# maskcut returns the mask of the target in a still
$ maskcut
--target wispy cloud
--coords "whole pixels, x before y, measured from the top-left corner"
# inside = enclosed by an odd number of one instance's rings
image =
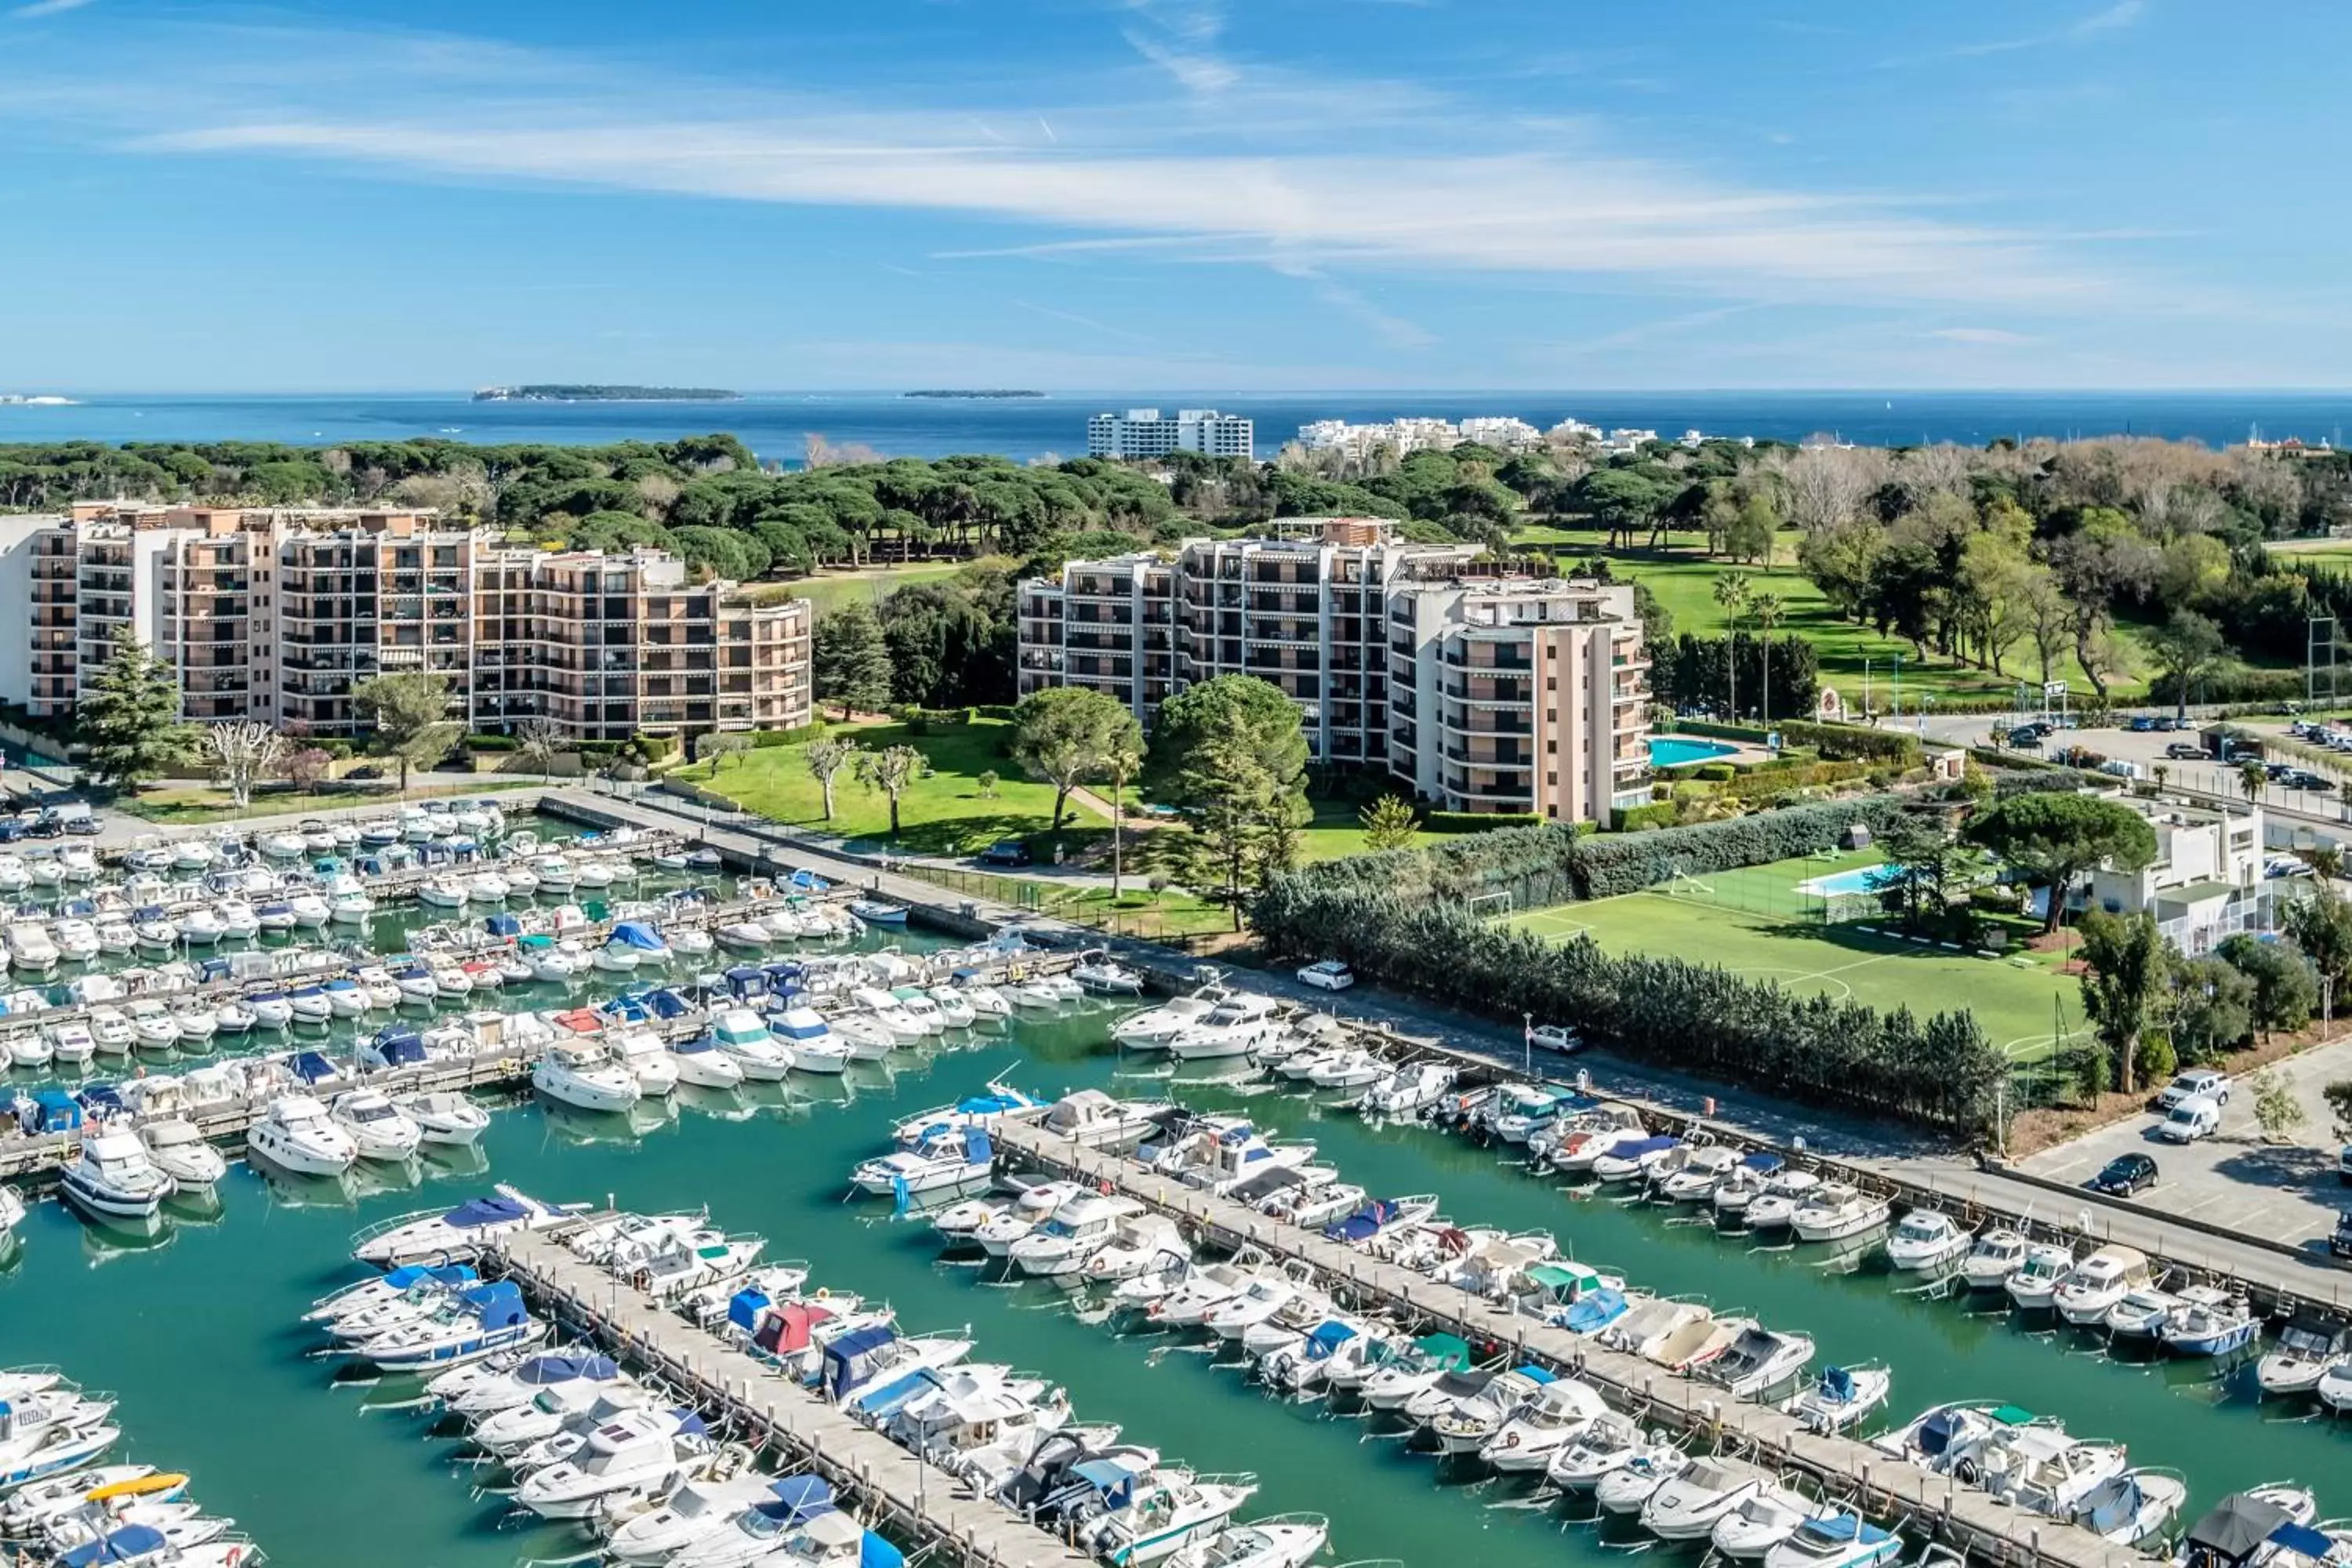
[[[2046,47],[2056,44],[2083,41],[2122,31],[2137,25],[2147,13],[2146,0],[2119,0],[2115,4],[2052,30],[1959,45],[1922,54],[1891,58],[1878,62],[1880,68],[1892,68],[1939,61],[1998,56]]]
[[[2116,4],[2077,21],[2067,30],[2070,37],[2086,37],[2135,26],[2147,13],[2146,0],[2119,0]]]
[[[30,20],[77,10],[93,3],[95,0],[32,0],[32,3],[20,5],[5,13],[11,20]]]
[[[1139,19],[1122,30],[1125,39],[1140,54],[1170,74],[1190,93],[1213,97],[1234,86],[1241,72],[1214,49],[1225,24],[1222,6],[1213,0],[1128,0],[1127,8]]]
[[[2030,335],[1999,328],[1961,326],[1932,330],[1926,334],[1929,338],[1974,346],[2014,346],[2026,344],[2038,341]]]

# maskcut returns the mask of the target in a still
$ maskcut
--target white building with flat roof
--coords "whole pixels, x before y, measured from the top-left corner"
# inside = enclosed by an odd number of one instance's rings
[[[1247,417],[1223,415],[1214,409],[1181,409],[1170,418],[1154,407],[1094,415],[1087,423],[1087,455],[1113,459],[1141,459],[1164,457],[1179,452],[1192,452],[1212,457],[1251,458],[1255,456],[1253,422]]]

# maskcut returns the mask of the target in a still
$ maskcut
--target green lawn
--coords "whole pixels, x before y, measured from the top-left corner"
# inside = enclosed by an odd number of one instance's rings
[[[1715,584],[1727,572],[1748,572],[1752,593],[1770,592],[1780,598],[1788,612],[1775,635],[1800,635],[1816,648],[1822,680],[1857,708],[1863,700],[1866,660],[1871,700],[1881,712],[1889,710],[1895,656],[1902,657],[1901,694],[1906,712],[1921,692],[1942,698],[2008,696],[2021,679],[2039,677],[2030,645],[2014,649],[2006,677],[1948,663],[1919,664],[1908,641],[1885,637],[1838,616],[1807,576],[1793,563],[1793,535],[1783,534],[1772,566],[1760,569],[1707,557],[1691,542],[1662,549],[1609,550],[1603,531],[1542,524],[1522,531],[1521,538],[1572,558],[1601,553],[1608,558],[1617,577],[1643,584],[1673,616],[1675,631],[1719,636],[1724,614],[1713,596]],[[2128,626],[2123,637],[2126,654],[2137,664],[2145,662]],[[2088,689],[2069,658],[2060,674]],[[2117,688],[2145,680],[2143,669]]]
[[[373,805],[391,810],[404,800],[432,796],[472,796],[498,791],[540,786],[541,780],[482,776],[455,783],[443,776],[415,775],[404,798],[394,787],[319,793],[284,792],[257,794],[245,809],[235,808],[227,791],[204,786],[173,786],[151,789],[112,803],[131,815],[163,826],[190,826],[226,823],[260,816],[310,814]]]
[[[1865,854],[1780,863],[1699,878],[1704,889],[1681,897],[1655,890],[1520,913],[1511,922],[1557,941],[1588,932],[1611,952],[1676,955],[1721,964],[1738,973],[1775,981],[1797,992],[1847,996],[1885,1010],[1902,1005],[1921,1015],[1964,1006],[1974,1011],[1992,1042],[2018,1060],[2032,1060],[2051,1051],[2060,1025],[2077,1037],[2084,1027],[2077,983],[2056,973],[2053,962],[2041,958],[1993,959],[1862,931],[1853,924],[1822,925],[1794,921],[1791,913],[1809,900],[1797,890],[1801,882],[1872,861]]]
[[[856,601],[877,602],[897,587],[952,576],[967,563],[961,562],[939,562],[866,568],[858,571],[825,572],[815,576],[782,583],[763,583],[754,589],[756,598],[803,597],[812,601],[820,616]]]
[[[934,772],[914,783],[902,795],[900,848],[912,853],[955,855],[975,853],[999,839],[1043,835],[1051,826],[1053,786],[1030,781],[997,746],[1012,731],[1005,721],[982,720],[967,726],[931,724],[927,734],[912,734],[905,724],[870,724],[835,732],[848,735],[872,752],[904,742],[923,752]],[[845,771],[835,776],[835,818],[824,820],[822,786],[805,770],[805,745],[759,748],[724,760],[715,780],[709,764],[693,763],[671,775],[704,785],[777,821],[856,838],[884,839],[888,833],[888,801]],[[1065,828],[1065,840],[1108,834],[1108,824],[1072,802],[1076,829]],[[982,795],[977,776],[992,770],[1000,776],[992,796]]]

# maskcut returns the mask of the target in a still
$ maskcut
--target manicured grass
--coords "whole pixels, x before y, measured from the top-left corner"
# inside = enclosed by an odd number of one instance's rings
[[[373,806],[386,810],[396,809],[403,800],[434,796],[466,796],[541,785],[538,779],[500,779],[483,777],[460,782],[414,780],[404,798],[394,789],[316,793],[270,793],[257,795],[245,809],[235,808],[226,791],[203,786],[158,788],[111,803],[128,813],[163,826],[192,826],[230,822],[262,816],[309,814]]]
[[[1517,914],[1510,921],[1555,941],[1588,933],[1611,952],[1679,956],[1722,965],[1737,973],[1776,982],[1801,994],[1851,997],[1883,1010],[1906,1005],[1919,1016],[1962,1007],[1973,1010],[1992,1042],[2021,1062],[2050,1054],[2060,1025],[2079,1039],[2085,1028],[2077,983],[2057,973],[2053,961],[2030,955],[1998,960],[1860,931],[1855,924],[1822,925],[1791,918],[1809,900],[1796,890],[1801,882],[1873,860],[1869,854],[1778,863],[1697,879],[1707,890],[1677,896],[1660,889]]]
[[[901,797],[901,833],[895,847],[913,854],[973,854],[1001,839],[1045,834],[1051,826],[1054,788],[1024,778],[1017,763],[997,749],[1012,730],[1005,721],[982,720],[968,725],[930,724],[927,734],[913,734],[908,725],[878,723],[835,730],[872,752],[904,742],[923,752],[934,772],[912,784]],[[887,839],[889,821],[888,801],[845,770],[835,777],[835,817],[824,820],[822,787],[806,771],[804,744],[758,749],[727,759],[714,779],[710,764],[692,763],[672,775],[723,794],[747,808],[781,822],[853,838]],[[1108,828],[1073,799],[1069,808],[1081,833]],[[982,796],[977,776],[992,770],[1000,776],[992,797]]]
[[[827,572],[813,577],[758,584],[753,595],[761,599],[808,598],[821,616],[855,601],[877,602],[899,586],[953,576],[967,563],[938,562],[873,567],[856,571]]]
[[[1886,712],[1895,698],[1895,659],[1901,657],[1900,693],[1905,711],[1911,711],[1915,697],[2006,697],[2015,690],[2018,680],[2039,676],[2031,647],[2022,643],[2011,652],[2007,677],[1937,660],[1922,666],[1907,640],[1883,637],[1838,615],[1794,562],[1794,534],[1782,533],[1771,566],[1760,568],[1706,556],[1698,544],[1685,543],[1661,549],[1607,549],[1601,531],[1538,524],[1529,541],[1573,557],[1605,555],[1619,579],[1642,583],[1674,617],[1674,631],[1720,636],[1725,614],[1713,596],[1715,585],[1727,572],[1741,571],[1749,575],[1751,595],[1768,592],[1778,595],[1787,610],[1774,635],[1801,637],[1815,647],[1823,684],[1836,689],[1852,708],[1861,706],[1867,661],[1871,702]],[[2147,664],[2130,628],[2124,629],[2124,647],[2137,667]],[[2087,689],[2070,657],[2059,673]],[[2138,686],[2146,678],[2144,668],[2115,687]],[[1751,617],[1743,626],[1751,635],[1757,630]]]

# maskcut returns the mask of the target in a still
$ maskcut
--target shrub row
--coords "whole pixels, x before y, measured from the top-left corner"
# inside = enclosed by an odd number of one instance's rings
[[[1291,957],[1337,957],[1369,976],[1449,1005],[1515,1021],[1522,1013],[1563,1024],[1639,1059],[1780,1095],[1966,1131],[1990,1124],[2008,1064],[1968,1011],[1937,1014],[1923,1022],[1906,1007],[1884,1014],[1855,1002],[1795,995],[1770,983],[1744,980],[1719,967],[1649,955],[1611,956],[1587,937],[1555,946],[1522,931],[1478,921],[1461,903],[1419,900],[1362,887],[1313,888],[1299,876],[1283,876],[1258,899],[1253,923],[1273,952]],[[1642,843],[1692,830],[1667,830],[1629,842]]]
[[[821,737],[827,731],[827,726],[822,720],[806,725],[780,730],[754,731],[751,736],[753,750],[782,746],[803,744]]]
[[[1924,752],[1916,735],[1860,726],[1794,721],[1778,726],[1785,743],[1813,747],[1826,759],[1843,761],[1857,760],[1889,763],[1906,768],[1921,765]]]
[[[1622,833],[1637,832],[1671,826],[1676,821],[1679,811],[1679,804],[1672,799],[1629,808],[1618,808],[1613,814],[1613,828]]]
[[[477,752],[511,752],[519,750],[520,742],[512,736],[491,733],[473,733],[466,736],[463,743],[467,749]]]
[[[1546,819],[1535,813],[1483,813],[1432,811],[1423,815],[1419,825],[1423,831],[1449,834],[1490,832],[1502,829],[1542,825]]]

